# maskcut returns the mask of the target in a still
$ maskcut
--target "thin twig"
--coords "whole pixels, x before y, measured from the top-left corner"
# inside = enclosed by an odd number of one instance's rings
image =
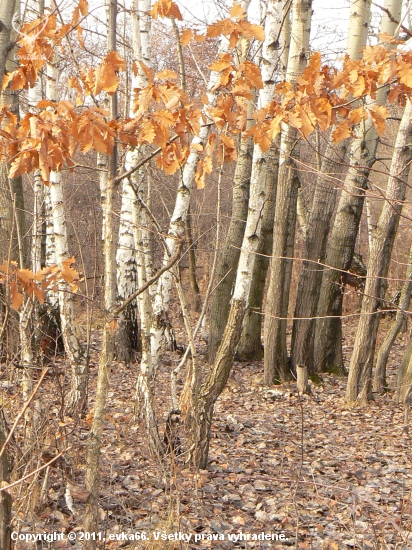
[[[26,475],[20,479],[6,486],[0,487],[0,493],[9,489],[21,483],[27,479],[28,478],[36,474],[42,470],[49,467],[52,463],[59,459],[68,449],[65,450],[59,453],[48,462],[35,470]]]
[[[13,425],[0,451],[0,459],[5,451],[6,446],[10,440],[20,420],[21,419],[40,388],[42,382],[49,370],[48,366],[46,369],[44,369],[39,379],[37,384],[29,398],[22,409],[17,416]]]

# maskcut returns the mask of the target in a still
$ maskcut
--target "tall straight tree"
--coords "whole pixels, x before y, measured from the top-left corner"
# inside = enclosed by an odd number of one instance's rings
[[[377,333],[379,322],[378,308],[381,300],[384,296],[390,260],[394,241],[397,231],[407,187],[407,183],[412,157],[412,103],[407,101],[396,138],[384,204],[373,236],[373,240],[367,268],[367,275],[360,317],[350,365],[346,397],[347,402],[364,404],[371,398],[371,390],[372,372]]]
[[[10,38],[11,32],[11,23],[15,9],[15,2],[8,1],[0,3],[0,79],[3,79],[4,74],[9,53],[12,50]],[[12,545],[10,524],[12,517],[12,500],[10,495],[7,491],[3,491],[0,496],[0,547],[6,550],[10,550]],[[1,163],[0,168],[0,200],[3,196],[3,188],[6,193],[7,201],[1,200],[2,215],[6,206],[9,206],[3,219],[12,221],[13,217],[13,203],[10,193],[5,184],[8,183],[6,168]],[[10,470],[7,454],[4,452],[0,460],[0,482],[9,482]],[[8,257],[7,250],[3,243],[7,243],[12,234],[11,228],[13,224],[11,222],[9,236],[2,230],[0,234],[0,251],[4,253],[3,258]],[[5,440],[5,436],[0,425],[0,443],[2,447]],[[2,104],[4,100],[3,93],[1,99]]]
[[[76,416],[81,415],[85,412],[87,404],[88,364],[87,358],[78,334],[72,294],[67,283],[59,283],[58,293],[59,313],[60,325],[65,351],[71,367],[71,389],[69,399],[67,404],[71,414]],[[70,259],[66,219],[63,197],[62,172],[51,172],[49,190],[51,219],[53,228],[53,239],[49,238],[48,243],[52,240],[54,261],[60,264]],[[56,52],[52,63],[48,63],[47,70],[46,96],[48,100],[58,101],[59,63],[59,54]],[[50,11],[55,10],[54,2],[50,7]]]
[[[134,224],[143,222],[134,219],[134,209],[138,208],[135,194],[130,183],[130,178],[125,178],[122,183],[118,247],[116,256],[117,268],[117,288],[119,304],[125,300],[136,290],[138,283],[135,234],[134,229]],[[131,95],[133,95],[133,90],[142,88],[147,85],[147,78],[140,64],[143,63],[150,68],[151,34],[151,18],[149,14],[151,4],[150,0],[142,1],[134,0],[132,7],[132,40],[133,56],[137,73],[132,78]],[[118,360],[127,363],[131,360],[133,351],[137,350],[139,346],[139,332],[137,302],[135,301],[127,306],[120,316],[116,339],[116,355]],[[144,198],[147,185],[144,179],[144,172],[140,171],[132,176],[139,192]],[[126,158],[127,170],[138,162],[142,152],[140,148],[128,151]],[[136,113],[132,97],[130,112],[132,118]]]
[[[248,308],[243,321],[242,334],[236,350],[237,359],[245,361],[262,359],[263,353],[263,348],[261,340],[262,314],[262,305],[267,271],[269,264],[269,257],[272,251],[274,214],[276,199],[276,188],[278,177],[280,135],[271,145],[268,151],[262,152],[258,144],[255,144],[253,156],[252,178],[263,178],[265,182],[265,193],[267,198],[262,213],[262,223],[259,247],[258,245],[252,276],[253,283],[249,297]],[[277,2],[269,1],[266,6],[265,39],[262,49],[261,71],[263,84],[263,88],[259,95],[259,107],[266,107],[272,99],[276,81],[283,77],[280,62],[282,26],[282,21],[288,19],[289,13],[285,11],[285,2],[278,0]]]
[[[314,369],[314,354],[315,320],[324,266],[326,247],[330,224],[335,206],[337,188],[340,184],[342,171],[345,165],[345,155],[349,139],[345,139],[335,145],[329,143],[324,154],[320,173],[318,177],[307,226],[304,247],[302,267],[299,279],[296,301],[292,334],[291,355],[291,365],[294,370],[297,365],[305,365],[311,373]],[[346,52],[351,59],[360,59],[367,40],[371,3],[357,0],[353,0],[351,5]]]
[[[375,159],[378,142],[378,136],[370,117],[357,129],[358,137],[352,141],[349,151],[349,168],[346,175],[335,218],[328,240],[326,255],[326,264],[337,269],[327,269],[323,275],[317,312],[318,319],[316,323],[315,350],[315,362],[316,370],[323,371],[331,367],[342,368],[342,358],[341,343],[342,325],[340,317],[342,313],[342,273],[349,269],[352,262],[363,206],[365,194],[368,184],[370,171]],[[390,0],[384,5],[391,16],[384,12],[381,24],[381,31],[393,36],[400,20],[402,0]],[[385,104],[388,92],[387,88],[381,88],[377,93],[376,104],[381,105]],[[359,11],[365,4],[360,2]],[[387,49],[395,45],[386,44]],[[354,33],[354,41],[358,33]]]
[[[6,162],[0,162],[0,214],[1,218],[0,231],[0,258],[17,261],[23,268],[25,256],[25,243],[24,239],[25,231],[24,198],[21,175],[9,180],[8,174],[9,166]],[[4,328],[1,346],[1,354],[7,361],[16,359],[20,353],[19,342],[19,314],[9,309],[7,305],[8,297],[8,291],[4,288],[5,300],[0,306],[2,322],[7,315],[9,321]],[[19,118],[20,91],[16,90],[11,90],[10,85],[0,93],[0,108],[7,105],[10,110]],[[9,49],[7,48],[5,71],[10,72],[16,69],[17,64],[16,57],[18,48],[10,43],[17,39],[14,29],[10,35]],[[15,7],[16,21],[20,21],[20,0],[16,0]],[[0,30],[0,38],[2,33],[6,33],[6,26]],[[6,8],[2,4],[0,10]]]
[[[105,315],[103,331],[102,348],[99,361],[98,376],[93,419],[87,443],[86,460],[86,488],[89,492],[84,519],[84,530],[91,533],[98,531],[99,515],[98,499],[99,495],[99,469],[102,435],[104,423],[111,368],[115,351],[116,320],[111,316],[117,302],[116,281],[116,243],[114,217],[115,183],[114,183],[117,165],[117,152],[115,144],[113,151],[108,160],[108,172],[104,192],[104,225],[103,230],[104,244],[103,248],[104,268],[104,311]],[[117,0],[108,0],[108,38],[107,51],[116,51],[116,42]],[[116,92],[109,96],[110,115],[113,120],[117,118],[117,96]],[[89,540],[88,545],[88,550],[96,550],[97,540]]]
[[[151,382],[154,372],[150,346],[150,333],[152,318],[152,299],[149,288],[137,297],[137,302],[139,310],[142,352],[138,377],[136,387],[136,400],[139,411],[143,414],[149,446],[152,452],[158,456],[162,451],[162,445],[157,426],[154,402],[151,387]],[[133,235],[136,251],[135,256],[137,281],[139,287],[144,286],[152,274],[152,254],[148,214],[145,207],[146,203],[150,203],[147,166],[134,173],[123,185],[123,193],[127,193],[131,200],[131,207]],[[144,88],[148,83],[147,77],[142,65],[150,66],[151,36],[151,18],[149,12],[151,4],[151,0],[135,0],[133,6],[132,21],[133,43],[133,57],[138,69],[132,80],[132,90]],[[139,163],[143,150],[135,148],[129,150],[126,156],[126,171]],[[134,116],[135,112],[132,106],[130,115]]]
[[[288,375],[288,365],[286,343],[286,321],[288,309],[292,266],[291,260],[284,259],[293,256],[299,180],[295,162],[299,155],[299,132],[294,128],[283,125],[280,148],[279,177],[277,191],[274,227],[274,238],[270,280],[268,292],[264,334],[265,344],[264,377],[266,383],[271,384],[277,378],[285,379]],[[309,44],[312,10],[311,0],[295,0],[292,4],[292,15],[291,38],[286,76],[287,82],[294,82],[301,74],[306,66],[309,49]]]
[[[266,194],[267,200],[264,206],[260,246],[258,252],[262,253],[256,257],[253,276],[254,283],[249,300],[249,308],[246,314],[237,352],[240,360],[258,356],[263,352],[260,337],[260,315],[256,314],[255,308],[260,308],[266,273],[265,264],[268,253],[267,247],[271,239],[272,220],[275,199],[276,167],[276,151],[273,146],[267,151],[263,152],[258,144],[254,144],[249,138],[241,143],[234,179],[233,202],[232,217],[224,247],[220,255],[216,273],[217,286],[212,300],[210,316],[209,360],[213,362],[227,321],[230,307],[230,299],[240,253],[240,247],[243,239],[249,194],[249,181],[258,178],[266,182]],[[265,15],[265,39],[262,47],[261,60],[261,70],[263,86],[259,93],[258,108],[265,108],[271,100],[279,66],[280,33],[281,25],[281,2],[271,0],[267,3]],[[250,116],[249,128],[254,119]]]

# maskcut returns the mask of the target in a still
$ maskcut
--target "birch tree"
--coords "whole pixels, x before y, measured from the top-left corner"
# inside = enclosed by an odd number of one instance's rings
[[[115,179],[117,164],[116,147],[113,152],[109,159],[107,179],[105,183],[104,222],[103,232],[104,240],[103,256],[104,260],[104,308],[105,316],[102,343],[102,348],[99,362],[98,377],[93,419],[87,443],[86,462],[86,488],[89,492],[84,519],[84,526],[86,532],[98,532],[98,518],[99,477],[99,461],[101,449],[101,440],[104,423],[109,385],[110,373],[115,351],[115,339],[117,323],[111,314],[117,303],[116,288],[116,242],[114,220]],[[116,51],[116,42],[117,0],[109,0],[108,5],[109,19],[107,51]],[[117,114],[117,97],[115,92],[110,98],[110,117],[115,120]],[[89,550],[96,550],[96,540],[89,540]]]
[[[117,283],[119,304],[128,298],[136,289],[138,285],[138,280],[134,223],[141,224],[143,213],[136,216],[135,209],[139,209],[129,178],[125,178],[122,183],[121,196],[122,197],[120,214],[119,237],[116,259],[117,265]],[[142,88],[147,85],[147,79],[140,63],[150,67],[151,29],[151,18],[149,14],[151,4],[150,0],[142,1],[134,0],[132,7],[132,36],[133,58],[137,68],[137,74],[132,77],[131,94],[133,94],[133,90]],[[126,363],[130,361],[133,350],[137,350],[139,345],[139,329],[137,315],[137,303],[133,302],[122,313],[119,319],[119,326],[117,334],[117,359]],[[147,185],[144,179],[144,171],[140,170],[133,178],[139,193],[146,199]],[[126,171],[139,161],[142,152],[137,149],[128,152],[126,158]],[[133,117],[136,113],[131,101],[130,116]]]
[[[88,366],[86,354],[77,332],[77,326],[73,300],[69,285],[63,282],[59,284],[58,295],[60,327],[66,354],[71,367],[71,389],[68,401],[68,408],[73,416],[84,415],[87,405]],[[68,240],[61,173],[52,171],[50,177],[49,194],[51,215],[53,230],[53,238],[49,237],[54,249],[53,259],[56,263],[61,264],[70,258]],[[47,65],[47,76],[46,97],[52,101],[58,101],[59,63],[59,56],[57,51],[53,61]]]
[[[166,240],[169,253],[165,255],[164,264],[176,249],[177,243],[176,237],[183,237],[185,228],[185,221],[190,203],[190,198],[195,179],[199,158],[199,149],[205,146],[209,133],[212,120],[208,114],[208,108],[216,106],[218,94],[214,89],[219,79],[219,73],[211,70],[206,92],[208,103],[203,112],[205,118],[200,120],[200,128],[198,135],[194,137],[191,143],[190,154],[183,168],[182,175],[179,182],[175,204],[168,231],[170,236]],[[165,323],[172,286],[172,273],[166,272],[159,280],[153,306],[153,319],[151,331],[151,352],[153,361],[157,362],[162,345]],[[229,42],[226,38],[222,38],[217,55],[221,55],[229,51]],[[246,13],[250,0],[240,0],[233,5],[239,5]]]
[[[23,185],[21,176],[9,179],[8,175],[9,165],[3,161],[0,165],[0,214],[1,218],[0,231],[0,254],[2,258],[18,261],[21,266],[25,257],[25,244],[24,240],[25,226]],[[9,309],[7,305],[9,298],[7,289],[4,289],[4,294],[1,306],[1,312],[2,319],[8,319],[3,331],[1,341],[1,352],[7,361],[16,359],[20,353],[19,342],[19,314]],[[0,107],[8,105],[10,110],[19,118],[19,91],[11,90],[9,86],[0,93]],[[3,52],[6,58],[6,62],[3,71],[12,72],[16,67],[16,60],[17,48],[11,44],[16,38],[16,33],[13,29],[10,35],[10,42],[8,46]],[[19,22],[20,6],[20,1],[16,0],[14,15],[15,22]],[[0,38],[5,36],[7,26],[2,27],[0,22]],[[6,6],[1,6],[0,10],[4,10]]]

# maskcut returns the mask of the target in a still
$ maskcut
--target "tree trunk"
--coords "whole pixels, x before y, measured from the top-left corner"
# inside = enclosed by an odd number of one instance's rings
[[[24,237],[25,233],[25,212],[22,180],[21,176],[9,180],[8,175],[9,165],[0,163],[0,215],[1,219],[0,228],[0,261],[17,261],[21,267],[24,267],[25,249]],[[8,320],[4,331],[1,346],[1,353],[6,363],[17,360],[20,351],[19,344],[19,314],[8,306],[9,302],[8,290],[4,288],[4,294],[0,308],[1,326],[6,315]],[[9,104],[9,108],[19,119],[19,92],[8,88],[0,93],[0,108]],[[15,56],[18,48],[13,47],[6,56],[5,70],[12,71],[16,68]],[[5,7],[3,5],[0,9],[0,40],[4,38],[5,28],[3,29],[1,23]],[[14,12],[20,13],[20,0],[16,0]],[[10,35],[10,41],[15,39],[15,33],[13,30]],[[2,49],[0,45],[0,59]]]
[[[0,76],[2,79],[5,72],[7,59],[11,48],[10,36],[11,34],[11,23],[15,10],[15,6],[14,2],[10,1],[6,1],[1,3],[0,8]]]
[[[0,243],[7,242],[12,236],[11,226],[14,214],[13,209],[13,201],[10,195],[10,189],[8,184],[7,167],[3,165],[0,168],[0,200],[2,211],[2,215],[6,213],[5,217],[2,216],[2,223],[0,227]],[[0,3],[0,78],[2,79],[4,74],[8,55],[10,48],[10,34],[12,17],[15,10],[15,6],[14,2],[9,1]],[[11,549],[11,535],[10,531],[12,500],[9,494],[5,491],[0,494],[0,547],[9,550]],[[9,478],[9,468],[7,454],[4,452],[0,462],[0,482],[8,482]],[[9,255],[6,248],[0,249],[2,254],[1,261],[4,261]],[[4,444],[5,438],[2,426],[0,428],[0,447]],[[11,222],[9,231],[7,235],[7,227],[2,226],[5,219]],[[2,201],[4,194],[7,198],[6,201]],[[7,204],[9,204],[9,208],[4,210]],[[3,94],[0,102],[4,101]]]
[[[201,297],[196,275],[196,258],[192,232],[191,216],[190,207],[189,207],[187,215],[185,222],[185,234],[186,244],[188,251],[189,273],[189,278],[190,286],[193,297],[193,309],[196,313],[201,311]]]
[[[200,129],[197,136],[193,137],[189,156],[186,162],[180,179],[174,208],[169,227],[169,233],[170,237],[166,239],[168,251],[164,258],[164,263],[167,263],[168,258],[175,252],[177,244],[175,237],[183,237],[185,229],[185,220],[189,209],[191,193],[194,183],[199,157],[199,144],[205,144],[209,134],[211,120],[208,116],[208,107],[214,107],[218,98],[218,92],[212,90],[219,79],[219,73],[211,71],[207,88],[208,105],[204,109],[203,113],[205,117],[200,119]],[[159,279],[153,306],[153,319],[151,333],[151,345],[152,361],[157,362],[162,346],[164,335],[165,321],[167,314],[172,286],[172,276],[171,272],[167,272]],[[218,55],[228,52],[229,44],[224,37],[220,43]],[[242,0],[237,3],[246,11],[251,0]]]
[[[346,142],[341,142],[335,149],[328,147],[322,164],[321,173],[318,179],[308,221],[303,257],[302,267],[299,279],[292,334],[291,357],[291,365],[294,370],[297,365],[305,365],[310,373],[314,373],[314,340],[315,318],[318,304],[322,274],[325,267],[316,261],[324,262],[329,227],[335,204],[337,182],[340,178],[346,149]]]
[[[408,100],[399,128],[394,150],[386,193],[386,199],[377,224],[367,270],[368,274],[365,287],[360,318],[351,360],[346,395],[346,400],[350,403],[364,403],[370,399],[372,371],[379,317],[376,313],[385,292],[387,275],[394,241],[396,234],[405,195],[412,156],[412,127],[411,123],[412,105]]]
[[[99,363],[96,397],[93,412],[93,419],[87,443],[86,458],[86,488],[89,492],[84,519],[84,531],[91,533],[99,531],[99,467],[101,447],[101,439],[103,431],[111,367],[114,358],[115,348],[115,339],[117,324],[111,313],[116,305],[116,240],[114,232],[114,209],[115,187],[113,183],[117,166],[117,152],[115,143],[112,154],[109,158],[107,180],[103,171],[102,176],[101,188],[104,192],[104,225],[103,229],[104,245],[103,249],[104,267],[104,299],[105,317],[103,333],[102,348]],[[116,34],[117,0],[109,0],[108,7],[109,16],[108,43],[108,51],[116,51]],[[110,119],[116,119],[117,113],[117,94],[110,95]],[[87,542],[87,550],[96,550],[97,542],[93,539]]]
[[[342,329],[340,316],[342,312],[343,286],[342,272],[347,271],[352,262],[363,206],[365,192],[368,186],[368,181],[370,170],[375,158],[378,141],[378,135],[369,118],[359,129],[360,137],[354,140],[350,148],[349,159],[350,167],[346,175],[333,227],[329,237],[326,256],[326,263],[336,268],[325,271],[323,276],[317,313],[318,319],[316,323],[315,340],[315,370],[319,371],[325,371],[332,367],[338,370],[343,370],[341,340]],[[393,36],[397,25],[390,20],[385,13],[381,23],[381,31]],[[365,30],[361,29],[353,33],[353,39],[347,43],[353,52],[360,49],[360,40]],[[399,12],[401,0],[389,0],[388,5],[395,17]],[[385,104],[388,91],[384,89],[380,89],[377,94],[376,104]],[[356,14],[362,7],[362,2],[359,7],[354,6],[352,10]],[[362,22],[355,16],[354,21]],[[386,48],[394,47],[387,43]]]
[[[411,337],[405,349],[404,355],[396,377],[396,401],[400,403],[404,402],[405,398],[412,383],[412,337]]]
[[[273,251],[270,281],[268,290],[264,337],[265,345],[264,378],[266,384],[271,384],[277,379],[285,380],[288,376],[289,370],[286,345],[286,329],[292,266],[292,261],[285,259],[293,256],[299,179],[294,159],[299,157],[299,135],[296,129],[283,126],[281,138],[278,187],[276,200]],[[286,77],[287,81],[292,82],[296,80],[306,66],[312,13],[312,5],[310,0],[295,0],[292,5],[292,18],[291,39]]]
[[[253,137],[246,140],[241,140],[233,183],[232,214],[225,242],[219,256],[215,277],[216,285],[212,298],[210,312],[208,347],[209,357],[209,362],[213,363],[226,326],[230,308],[230,301],[236,276],[236,271],[240,255],[240,249],[242,244],[247,215],[249,195],[250,178],[252,166]]]
[[[321,167],[310,212],[303,255],[304,259],[299,279],[292,334],[291,357],[291,365],[294,369],[297,364],[306,365],[310,373],[314,373],[314,355],[315,319],[319,298],[323,270],[325,268],[316,261],[324,262],[328,235],[330,227],[330,222],[335,207],[337,187],[341,178],[348,141],[344,140],[336,146],[329,144],[324,155],[324,160]],[[367,33],[370,15],[370,1],[353,0],[351,6],[346,53],[352,59],[359,59],[362,55],[362,50],[366,43]]]
[[[412,244],[411,246],[408,259],[408,266],[404,284],[402,288],[399,303],[399,309],[396,314],[396,317],[385,337],[378,351],[375,372],[374,371],[372,391],[376,393],[383,393],[386,388],[386,367],[392,347],[398,335],[401,331],[405,332],[408,316],[406,312],[409,308],[412,291]]]
[[[88,361],[77,331],[77,326],[73,300],[69,285],[65,283],[60,283],[58,290],[59,318],[62,337],[65,351],[71,367],[71,390],[67,405],[71,415],[82,416],[86,412],[87,406],[88,371]],[[68,240],[66,218],[63,199],[63,190],[60,172],[51,172],[49,190],[54,237],[53,241],[55,260],[59,265],[70,258]],[[46,94],[48,100],[58,101],[58,92],[57,87],[59,79],[59,57],[56,52],[53,63],[47,65],[47,83]]]
[[[242,334],[236,352],[237,359],[243,361],[262,359],[263,349],[261,338],[262,316],[262,304],[269,259],[272,250],[274,209],[276,200],[276,188],[278,176],[279,158],[278,152],[280,140],[278,138],[268,151],[262,152],[258,144],[255,144],[253,154],[251,179],[260,178],[264,183],[266,200],[262,214],[260,240],[257,250],[252,275],[253,284],[249,295],[248,308],[243,321]],[[265,39],[262,49],[261,68],[263,87],[259,94],[259,107],[263,108],[267,106],[273,97],[275,81],[279,71],[279,56],[280,42],[279,35],[281,31],[282,19],[282,5],[279,0],[275,2],[268,2],[265,18]]]
[[[132,190],[128,179],[127,178],[122,181],[120,220],[119,229],[119,237],[116,257],[117,269],[117,278],[118,300],[120,304],[129,297],[137,288],[137,280],[136,247],[133,232],[133,203],[136,199]],[[118,322],[118,329],[116,335],[116,357],[117,361],[127,364],[132,361],[133,351],[138,350],[139,331],[137,315],[137,302],[132,302],[120,315]]]
[[[228,319],[221,343],[217,351],[214,363],[199,390],[192,395],[193,406],[189,411],[189,424],[188,459],[197,468],[206,468],[210,436],[210,431],[215,401],[225,387],[233,361],[233,357],[241,334],[240,330],[248,303],[257,248],[260,241],[262,226],[262,214],[264,206],[267,200],[265,178],[259,177],[260,169],[262,162],[256,162],[263,157],[261,149],[255,147],[255,171],[251,176],[249,207],[245,231],[240,254],[235,285]],[[271,43],[273,29],[271,19],[267,17],[265,27],[265,42],[264,47]],[[275,11],[281,6],[276,2],[272,2],[270,8],[274,19],[279,21]],[[265,94],[269,91],[266,85]]]
[[[271,147],[265,156],[266,163],[260,176],[266,178],[266,191],[267,200],[264,206],[262,216],[262,227],[260,241],[257,251],[252,276],[253,282],[249,297],[248,307],[243,322],[241,338],[237,347],[236,354],[237,361],[246,361],[259,360],[263,358],[262,331],[262,322],[263,318],[262,309],[266,278],[269,265],[269,259],[272,252],[274,215],[276,200],[276,188],[278,179],[279,159],[278,149],[280,144],[278,139],[276,145]]]
[[[119,240],[116,258],[117,264],[117,276],[118,298],[119,304],[128,298],[137,288],[137,273],[136,244],[133,227],[135,210],[140,211],[136,203],[136,198],[129,179],[125,178],[122,183],[120,220],[119,229]],[[132,18],[132,33],[133,56],[138,69],[137,73],[132,79],[131,90],[143,88],[147,85],[147,79],[139,63],[143,62],[146,66],[150,66],[151,48],[151,18],[148,14],[151,7],[151,0],[134,0]],[[116,340],[116,359],[127,364],[132,360],[134,352],[140,348],[140,338],[137,314],[137,302],[133,301],[120,314]],[[125,163],[128,169],[133,167],[143,152],[141,148],[127,151]],[[145,190],[147,186],[143,179],[146,171],[142,170],[132,176],[139,192],[145,198]],[[135,110],[131,106],[130,117],[135,116]]]

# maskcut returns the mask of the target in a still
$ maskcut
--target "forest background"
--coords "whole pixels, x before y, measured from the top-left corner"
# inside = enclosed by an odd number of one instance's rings
[[[388,0],[382,5],[357,0],[330,8],[345,15],[332,26],[325,19],[328,9],[309,0],[214,3],[204,10],[166,0],[135,0],[130,5],[111,0],[106,4],[2,0],[0,7],[0,74],[4,74],[0,118],[0,178],[1,378],[2,382],[0,548],[12,548],[12,533],[59,527],[90,533],[140,524],[150,533],[155,528],[172,529],[186,518],[191,530],[189,507],[199,507],[199,489],[209,494],[198,532],[226,533],[228,528],[211,523],[222,501],[241,526],[287,526],[289,543],[298,548],[407,548],[410,535],[410,473],[400,465],[407,463],[409,409],[412,390],[412,342],[407,331],[412,287],[409,171],[412,158],[412,71],[410,2]],[[390,466],[405,474],[395,506],[348,485],[335,487],[315,455],[321,431],[311,414],[326,415],[345,432],[347,415],[360,420],[353,434],[363,466],[354,473],[360,487],[377,481],[366,465],[372,454],[364,449],[362,425],[373,407],[380,419],[390,418],[388,444],[397,448],[383,451],[373,437],[375,470],[390,463],[378,461],[379,453],[397,457]],[[263,457],[228,464],[234,446],[250,444],[257,435],[262,450],[273,440],[273,449]],[[288,438],[297,438],[294,451],[288,450],[290,473],[284,476],[285,452],[279,425],[266,419],[265,409],[282,416]],[[229,442],[218,459],[213,441],[223,430]],[[111,546],[100,538],[77,542],[86,549]],[[218,497],[214,481],[224,476],[231,488]],[[274,494],[270,479],[285,483],[287,496]],[[317,485],[326,489],[327,504],[313,504],[319,496]],[[142,513],[147,497],[156,509],[155,515]],[[222,407],[233,410],[219,429]],[[338,445],[338,455],[345,454],[333,467],[351,460]],[[138,541],[136,548],[152,547],[156,541]],[[129,468],[153,473],[149,481]],[[243,416],[258,406],[253,422]],[[117,438],[110,435],[111,424],[121,431]],[[399,431],[399,441],[393,441],[394,425]],[[325,390],[334,400],[321,400]],[[249,440],[239,433],[250,428]]]

